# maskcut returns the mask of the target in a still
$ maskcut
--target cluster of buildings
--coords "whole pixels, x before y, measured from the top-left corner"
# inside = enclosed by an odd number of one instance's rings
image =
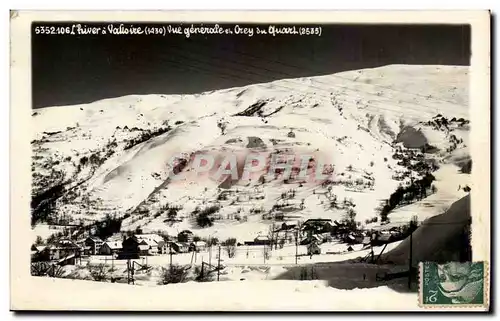
[[[96,236],[91,236],[79,241],[73,241],[69,239],[61,239],[51,244],[31,247],[31,256],[32,262],[43,261],[51,261],[61,265],[74,264],[83,257],[94,255],[111,255],[117,259],[136,259],[145,256],[205,251],[210,244],[200,240],[195,241],[193,233],[188,230],[184,230],[175,237],[167,239],[157,234],[137,234],[118,240],[109,239],[105,241]],[[320,244],[332,241],[334,236],[347,244],[380,245],[396,241],[404,238],[406,233],[397,228],[386,231],[353,231],[344,224],[330,219],[322,219],[309,219],[301,224],[294,222],[284,222],[267,235],[260,235],[251,241],[245,241],[243,245],[262,245],[275,246],[286,243],[294,243],[307,246],[308,255],[321,254]]]
[[[147,256],[174,253],[184,253],[192,251],[204,251],[208,245],[203,241],[194,241],[194,237],[192,231],[184,230],[173,240],[166,240],[164,237],[157,234],[137,234],[118,240],[103,240],[96,236],[90,236],[85,239],[78,241],[73,241],[69,239],[61,239],[51,244],[45,245],[32,245],[31,250],[31,258],[32,262],[45,261],[51,261],[63,265],[74,264],[83,257],[94,255],[111,255],[118,259],[136,259],[142,256]]]
[[[309,219],[300,225],[296,222],[285,222],[273,231],[271,239],[269,236],[259,236],[252,241],[244,243],[247,245],[273,245],[281,243],[291,243],[296,242],[300,245],[306,246],[308,255],[317,254],[321,253],[320,244],[333,241],[333,237],[340,240],[348,245],[361,244],[365,246],[377,246],[397,241],[405,238],[408,235],[400,228],[394,227],[388,230],[380,231],[352,229],[349,225],[334,220],[318,218],[316,219]]]

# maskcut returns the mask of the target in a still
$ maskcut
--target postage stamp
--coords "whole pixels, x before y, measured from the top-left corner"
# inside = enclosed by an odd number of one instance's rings
[[[461,307],[484,307],[488,305],[488,296],[487,291],[489,279],[487,262],[449,262],[444,264],[440,264],[432,262],[421,262],[420,267],[419,296],[419,303],[421,307],[438,307],[440,308],[448,306]]]

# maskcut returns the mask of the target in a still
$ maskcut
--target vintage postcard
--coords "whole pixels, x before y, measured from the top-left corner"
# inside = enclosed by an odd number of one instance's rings
[[[488,11],[203,12],[11,11],[11,59],[11,310],[203,311],[490,311],[490,15]]]

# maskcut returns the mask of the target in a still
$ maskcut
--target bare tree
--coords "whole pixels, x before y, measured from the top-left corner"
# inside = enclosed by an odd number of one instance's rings
[[[32,263],[31,264],[31,275],[34,276],[45,276],[47,273],[50,267],[48,263],[44,262],[34,262]]]
[[[31,275],[34,276],[47,276],[57,278],[62,278],[64,275],[64,269],[60,266],[46,262],[35,262],[31,264]]]
[[[228,238],[227,240],[223,242],[223,245],[227,253],[229,258],[233,258],[235,256],[236,250],[236,239],[234,238]]]
[[[90,262],[87,266],[89,270],[91,277],[95,280],[93,281],[98,281],[100,282],[105,281],[108,277],[108,271],[106,265],[102,263],[95,265],[91,265]]]
[[[189,267],[175,264],[167,268],[162,268],[162,272],[161,279],[159,283],[161,284],[182,283],[186,281],[186,278],[188,273]]]

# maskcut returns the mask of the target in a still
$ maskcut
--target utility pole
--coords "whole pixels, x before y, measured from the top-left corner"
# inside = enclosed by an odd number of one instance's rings
[[[298,233],[299,235],[298,231],[298,229],[295,234],[296,234],[295,237],[296,252],[295,255],[295,264],[299,263],[298,262]]]
[[[212,253],[211,255],[212,251],[211,249],[212,247],[211,243],[209,246],[209,269],[211,265],[211,259]]]
[[[169,243],[170,254],[169,252],[170,256],[170,269],[172,272],[172,264],[173,266],[172,259],[173,254],[172,251],[172,242]]]
[[[127,261],[127,280],[128,284],[133,283],[133,271],[131,271],[131,262],[129,258]],[[133,266],[132,267],[133,269]]]
[[[410,243],[409,260],[409,269],[408,284],[408,288],[411,289],[411,285],[412,271],[412,237],[413,231],[410,235]]]
[[[275,250],[277,250],[277,245],[279,236],[279,232],[276,229],[274,223],[273,225],[273,231],[274,235],[273,240],[275,243]]]
[[[219,281],[220,272],[220,268],[221,252],[221,248],[219,244],[218,253],[218,261],[217,276],[217,281]]]

